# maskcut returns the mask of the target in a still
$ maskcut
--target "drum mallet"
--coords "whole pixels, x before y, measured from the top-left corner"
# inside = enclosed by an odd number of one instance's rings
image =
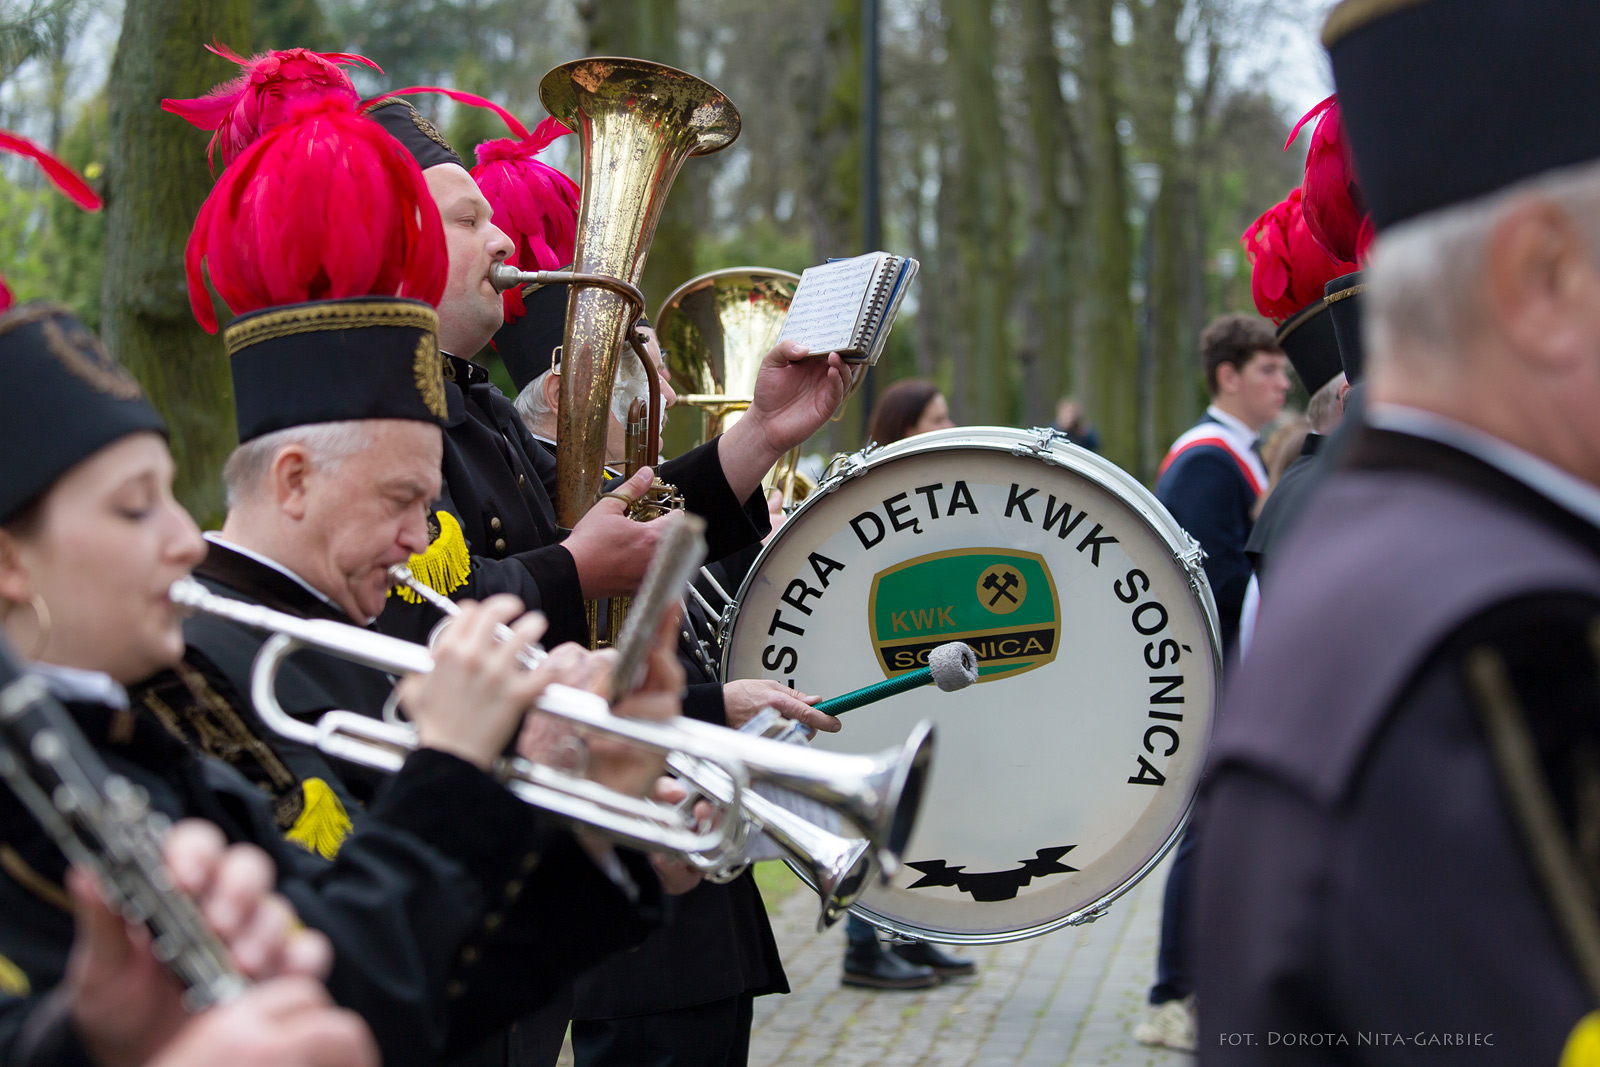
[[[933,684],[943,691],[951,692],[965,688],[978,680],[978,662],[974,649],[959,641],[939,645],[928,654],[928,666],[896,677],[887,679],[818,703],[814,706],[818,711],[835,716],[925,685]]]

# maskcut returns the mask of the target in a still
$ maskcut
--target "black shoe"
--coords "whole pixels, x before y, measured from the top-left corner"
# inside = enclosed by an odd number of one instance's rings
[[[912,964],[889,952],[874,938],[872,941],[848,945],[841,980],[844,985],[887,990],[912,990],[929,988],[940,984],[941,980],[931,967]]]
[[[927,941],[891,945],[893,953],[909,963],[928,968],[941,977],[951,977],[971,975],[975,973],[975,961],[950,955]]]

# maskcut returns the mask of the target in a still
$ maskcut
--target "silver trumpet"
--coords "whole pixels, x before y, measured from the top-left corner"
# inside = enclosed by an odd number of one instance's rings
[[[583,690],[551,684],[534,705],[538,711],[691,763],[707,793],[723,810],[707,829],[673,807],[634,798],[521,758],[505,760],[499,774],[514,794],[562,819],[593,828],[622,843],[691,861],[736,853],[749,819],[750,779],[765,781],[823,803],[860,827],[876,860],[895,870],[915,822],[934,749],[932,723],[920,723],[903,745],[874,755],[846,755],[809,750],[681,717],[668,724],[638,721],[614,716],[603,698]],[[393,772],[417,746],[414,729],[347,711],[326,711],[315,724],[301,722],[284,711],[275,696],[276,672],[286,658],[300,648],[311,648],[393,674],[431,672],[434,661],[427,647],[330,620],[305,619],[214,594],[190,578],[174,583],[170,595],[174,603],[272,633],[253,665],[251,695],[258,715],[268,727],[283,736],[360,765]],[[840,883],[862,877],[857,865],[840,871]],[[804,831],[790,837],[798,844]]]
[[[795,780],[806,785],[795,789],[844,813],[868,835],[864,838],[838,835],[750,790],[742,794],[743,823],[722,847],[685,856],[686,860],[713,880],[724,880],[744,869],[739,857],[750,832],[764,832],[807,872],[823,903],[817,929],[824,929],[836,922],[877,876],[886,880],[897,871],[918,810],[932,755],[932,724],[920,723],[904,746],[871,757],[826,754],[683,718],[675,725],[706,733],[708,742],[755,743],[761,755],[749,763],[756,778],[775,780],[771,763],[775,748],[800,757],[798,765],[787,768]],[[714,763],[681,750],[668,755],[668,767],[700,795],[726,810],[737,794],[736,783]],[[459,605],[418,581],[404,564],[390,567],[390,577],[438,609],[445,617],[429,637],[432,642],[461,611]],[[828,798],[818,797],[811,771],[820,762],[833,775]],[[539,646],[527,646],[520,655],[525,665],[534,666],[547,655]],[[501,639],[516,639],[512,631],[505,626]]]

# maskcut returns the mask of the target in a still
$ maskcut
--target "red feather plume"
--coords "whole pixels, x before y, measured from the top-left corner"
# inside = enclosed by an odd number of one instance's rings
[[[476,147],[477,164],[470,172],[493,208],[492,222],[512,239],[515,247],[507,263],[528,270],[556,270],[572,262],[580,193],[578,184],[558,170],[534,158],[537,153],[570,130],[554,118],[546,118],[531,135],[523,134],[520,140],[501,139],[484,142]],[[506,322],[514,322],[526,312],[519,287],[504,293]]]
[[[46,150],[26,138],[6,130],[0,129],[0,148],[33,160],[54,185],[80,207],[89,211],[98,211],[102,205],[101,199],[87,183],[67,164]],[[0,312],[10,308],[14,302],[13,294],[0,276]]]
[[[1259,313],[1279,324],[1297,311],[1322,296],[1327,281],[1359,269],[1356,263],[1333,259],[1312,237],[1302,207],[1302,190],[1296,187],[1285,199],[1269,209],[1246,229],[1240,240],[1252,265],[1251,291]]]
[[[210,333],[218,327],[201,269],[203,264],[220,298],[236,314],[305,301],[375,295],[412,297],[436,305],[446,285],[448,258],[440,216],[414,158],[377,123],[356,114],[352,101],[326,95],[292,108],[288,120],[245,149],[223,173],[202,207],[187,245],[185,260],[191,306],[198,321]]]
[[[200,129],[216,131],[208,147],[208,160],[214,164],[219,149],[224,167],[260,137],[283,123],[299,102],[331,93],[354,104],[360,99],[342,66],[360,64],[382,74],[380,66],[363,56],[349,53],[320,53],[301,48],[272,51],[245,59],[219,43],[206,46],[209,51],[244,68],[240,76],[216,87],[203,97],[188,99],[163,99],[162,108],[185,119]]]
[[[1285,146],[1286,150],[1309,121],[1317,119],[1307,156],[1303,184],[1304,195],[1303,210],[1311,235],[1331,257],[1354,263],[1364,259],[1374,235],[1364,196],[1358,181],[1348,143],[1343,133],[1336,93],[1317,104],[1296,124]]]

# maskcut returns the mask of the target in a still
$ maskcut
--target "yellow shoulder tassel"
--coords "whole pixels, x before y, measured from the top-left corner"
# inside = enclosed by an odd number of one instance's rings
[[[25,973],[14,963],[4,956],[0,954],[0,993],[19,998],[28,996],[31,992],[31,984]]]
[[[307,778],[303,783],[304,806],[301,815],[285,835],[287,839],[310,851],[329,859],[335,858],[352,825],[351,819],[338,797],[326,782],[318,778]]]
[[[1600,1067],[1600,1012],[1590,1012],[1582,1018],[1570,1033],[1559,1061],[1559,1067]]]
[[[459,523],[453,515],[446,511],[436,511],[430,524],[437,523],[438,532],[425,552],[411,556],[408,565],[413,576],[435,591],[447,596],[465,584],[470,576],[471,562],[470,554]],[[422,598],[410,589],[403,586],[397,586],[390,591],[409,603],[422,604]]]

